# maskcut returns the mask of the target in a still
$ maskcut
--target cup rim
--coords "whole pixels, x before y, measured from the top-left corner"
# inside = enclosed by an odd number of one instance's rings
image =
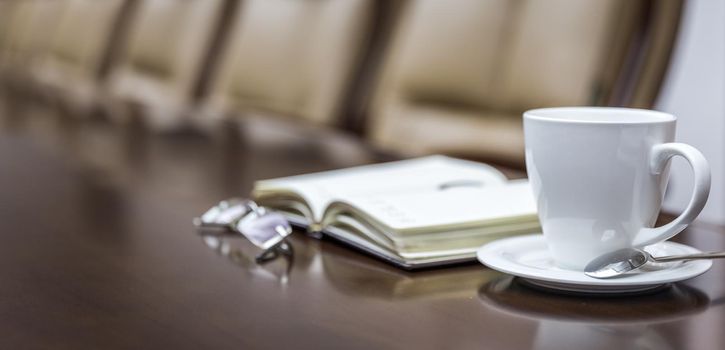
[[[559,123],[576,124],[608,124],[621,125],[671,123],[676,121],[677,119],[674,115],[659,111],[636,108],[614,107],[553,107],[549,108],[538,108],[525,111],[523,115],[524,119]],[[581,118],[581,113],[598,114],[618,114],[619,117],[612,116],[611,119],[604,119],[590,118],[592,119]],[[573,114],[578,116],[571,116]],[[564,115],[569,114],[569,116]]]

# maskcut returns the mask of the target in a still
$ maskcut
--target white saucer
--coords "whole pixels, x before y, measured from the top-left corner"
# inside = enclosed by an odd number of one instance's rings
[[[713,265],[711,260],[697,260],[684,263],[673,263],[648,265],[646,269],[617,278],[611,279],[597,279],[586,276],[583,272],[564,269],[555,266],[547,246],[543,235],[537,234],[509,238],[495,241],[481,247],[477,252],[478,261],[493,269],[523,278],[527,282],[535,286],[569,292],[601,294],[638,293],[660,288],[669,283],[685,280],[695,277],[707,271]],[[700,251],[687,245],[667,241],[644,248],[655,256],[675,255],[700,253]]]

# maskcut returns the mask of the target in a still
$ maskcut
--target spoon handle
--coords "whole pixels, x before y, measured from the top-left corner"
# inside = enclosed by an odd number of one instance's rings
[[[693,260],[706,259],[712,259],[725,258],[725,252],[707,252],[709,253],[704,253],[684,255],[679,255],[659,257],[652,257],[655,262],[664,262]]]

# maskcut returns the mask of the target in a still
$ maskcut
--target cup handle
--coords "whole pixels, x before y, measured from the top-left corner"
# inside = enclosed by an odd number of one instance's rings
[[[711,184],[710,169],[707,161],[699,150],[689,145],[681,143],[666,143],[654,146],[650,154],[650,168],[653,174],[660,174],[664,170],[670,159],[674,156],[681,156],[689,162],[694,173],[694,189],[689,203],[683,212],[675,219],[669,223],[659,227],[651,228],[642,228],[634,239],[633,246],[640,248],[671,238],[686,228],[699,214],[705,205],[708,198]]]

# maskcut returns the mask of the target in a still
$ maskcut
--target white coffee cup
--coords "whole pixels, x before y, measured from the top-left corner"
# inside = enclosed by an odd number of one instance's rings
[[[549,249],[557,265],[563,268],[582,270],[588,262],[602,254],[626,247],[642,247],[666,240],[680,232],[695,219],[706,203],[710,187],[710,172],[708,163],[701,153],[690,145],[674,142],[676,117],[667,113],[638,109],[599,107],[561,107],[530,110],[524,113],[525,153],[527,170],[537,204],[539,217]],[[652,228],[660,210],[669,174],[669,159],[674,156],[681,156],[689,162],[694,172],[694,192],[684,212],[671,222],[663,226]]]

